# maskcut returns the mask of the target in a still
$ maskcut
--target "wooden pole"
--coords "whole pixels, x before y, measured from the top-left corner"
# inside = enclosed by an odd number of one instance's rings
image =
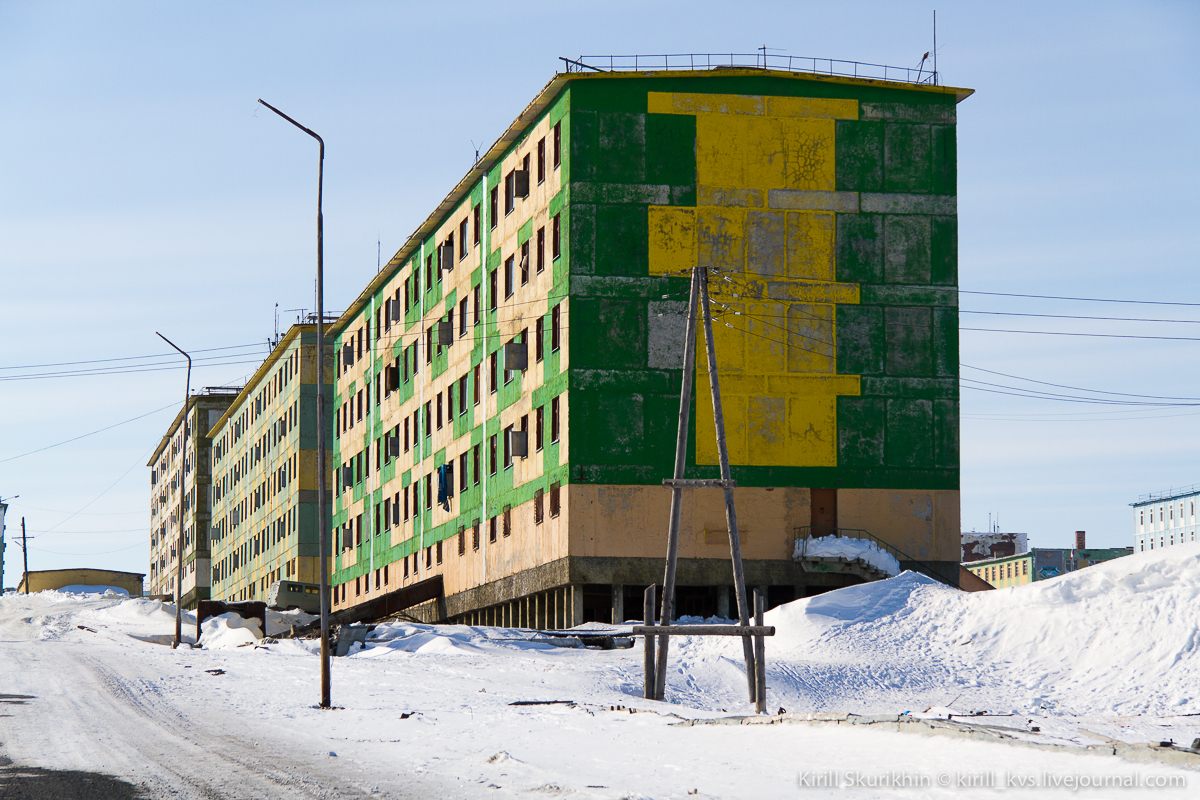
[[[766,713],[766,681],[765,658],[765,638],[761,635],[754,636],[756,713]],[[761,591],[757,589],[754,592],[755,606],[755,623],[760,629],[764,624],[765,600]],[[748,638],[742,640],[748,641]]]
[[[688,314],[685,330],[685,346],[677,443],[673,477],[677,480],[683,479],[686,457],[695,362],[695,340],[698,299],[701,281],[699,269],[693,269],[690,288]],[[682,499],[682,487],[672,487],[672,494],[667,553],[660,620],[662,625],[670,625],[672,618]],[[669,644],[669,636],[660,636],[655,675],[655,699],[664,700]]]
[[[707,268],[701,268],[699,285],[701,296],[709,380],[710,384],[716,435],[722,481],[729,482],[731,478],[719,384],[712,329]],[[750,609],[747,600],[736,513],[732,488],[727,482],[723,488],[734,581],[740,624],[744,626],[749,624]],[[753,648],[749,638],[743,638],[743,646],[750,701],[756,701],[756,686]]]
[[[655,637],[647,634],[644,638],[645,651],[644,656],[644,698],[649,699],[655,699],[656,694],[655,663]],[[655,588],[653,584],[644,591],[644,622],[646,626],[654,626]]]
[[[24,577],[25,594],[28,595],[30,592],[30,582],[28,566],[27,543],[25,520],[23,516],[21,522]]]

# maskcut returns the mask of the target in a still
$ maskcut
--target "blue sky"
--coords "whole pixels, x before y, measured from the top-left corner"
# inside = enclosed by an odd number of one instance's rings
[[[265,353],[278,303],[282,326],[313,304],[315,144],[255,103],[261,96],[321,133],[326,141],[326,308],[341,310],[407,237],[560,65],[556,58],[584,53],[749,52],[764,44],[785,53],[914,66],[932,45],[932,5],[899,2],[781,3],[352,3],[42,3],[0,2],[0,456],[0,496],[9,498],[8,539],[27,518],[32,570],[88,564],[144,572],[148,549],[148,471],[144,465],[176,408],[185,376],[181,369],[29,380],[24,366],[166,354],[156,329],[192,351],[218,348],[219,364],[195,371],[193,386],[238,383]],[[963,290],[1200,303],[1196,132],[1200,127],[1200,6],[1192,3],[938,3],[939,66],[944,83],[977,89],[959,108],[960,283]],[[1069,546],[1075,529],[1087,529],[1092,546],[1130,544],[1130,503],[1143,493],[1200,481],[1198,408],[1121,408],[1053,402],[963,389],[963,527],[985,530],[992,512],[1005,530],[1026,531],[1037,546]],[[963,363],[1030,379],[1106,391],[1200,398],[1199,342],[962,331]],[[1200,308],[1091,303],[963,294],[963,310],[1200,320]],[[962,314],[962,326],[1200,338],[1200,325]],[[164,408],[97,435],[31,455],[25,453]],[[16,584],[21,550],[9,546],[4,584]],[[965,369],[964,378],[1028,385]]]

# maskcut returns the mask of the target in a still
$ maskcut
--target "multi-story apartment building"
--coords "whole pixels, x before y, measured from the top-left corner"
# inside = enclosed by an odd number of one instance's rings
[[[1134,552],[1142,552],[1197,541],[1197,524],[1196,507],[1200,497],[1200,486],[1193,485],[1182,489],[1144,495],[1137,502],[1132,504],[1134,520]]]
[[[231,404],[237,390],[209,387],[189,398],[186,406],[178,413],[150,459],[151,503],[150,562],[147,582],[149,595],[173,596],[175,592],[181,516],[183,520],[183,564],[181,602],[183,607],[191,609],[210,596],[210,557],[208,533],[211,522],[212,479],[209,429]]]
[[[318,496],[317,443],[320,430],[329,438],[333,428],[328,415],[324,427],[317,420],[317,353],[315,324],[292,325],[209,432],[212,441],[213,507],[209,536],[212,554],[212,597],[216,599],[240,601],[265,598],[271,582],[287,578],[305,582],[319,581],[318,520]],[[326,345],[326,382],[332,381],[331,347]],[[327,465],[324,486],[328,494],[329,470]]]
[[[1034,552],[1026,552],[992,558],[979,559],[963,565],[968,570],[996,588],[1006,588],[1030,583],[1038,579],[1034,567]]]
[[[446,615],[455,620],[550,625],[623,617],[645,586],[661,579],[671,493],[660,482],[672,474],[690,269],[707,267],[717,315],[714,332],[748,584],[768,588],[772,604],[837,585],[833,575],[806,573],[791,558],[796,528],[862,528],[957,581],[959,558],[957,288],[955,108],[970,90],[769,70],[724,70],[563,73],[552,80],[347,309],[330,334],[336,336],[334,609],[347,607],[430,578],[443,580]],[[686,490],[677,590],[677,613],[729,613],[732,580],[721,492]],[[687,476],[719,477],[708,377],[700,366],[690,424]]]

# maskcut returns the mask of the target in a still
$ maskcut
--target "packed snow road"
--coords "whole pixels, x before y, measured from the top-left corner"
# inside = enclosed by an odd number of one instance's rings
[[[666,704],[641,699],[641,650],[558,649],[530,631],[391,623],[381,626],[332,666],[334,711],[317,710],[318,668],[314,642],[260,640],[232,620],[208,620],[202,648],[173,650],[157,642],[173,630],[173,607],[155,601],[51,592],[0,597],[0,760],[0,798],[288,798],[568,796],[581,799],[842,797],[862,798],[1041,797],[1193,797],[1200,782],[1199,756],[1160,743],[1190,744],[1200,732],[1200,545],[1140,554],[1032,585],[969,596],[910,573],[792,603],[767,613],[778,633],[767,644],[768,707],[774,711],[896,715],[891,727],[805,721],[776,713],[769,724],[712,724],[750,713],[738,642],[693,636],[673,640]],[[1018,744],[897,732],[930,732],[917,718],[941,718],[957,737],[966,723]],[[1119,758],[1106,742],[1137,751]]]
[[[327,752],[316,753],[313,743],[300,740],[284,726],[264,727],[231,715],[218,703],[207,702],[203,693],[179,685],[217,680],[205,652],[134,643],[136,654],[100,629],[67,631],[62,620],[43,628],[34,617],[0,617],[0,760],[6,774],[0,775],[0,798],[122,798],[359,798],[387,796],[420,798],[454,796],[430,781],[382,786],[375,775],[352,774]]]

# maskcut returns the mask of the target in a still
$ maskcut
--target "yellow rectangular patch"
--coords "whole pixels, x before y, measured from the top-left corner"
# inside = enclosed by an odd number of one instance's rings
[[[859,116],[858,101],[853,99],[838,99],[767,96],[766,116],[779,117],[795,117],[857,120]]]
[[[648,211],[649,245],[649,271],[651,275],[687,275],[696,264],[695,208],[650,206]]]
[[[745,115],[764,116],[765,107],[763,96],[699,93],[671,93],[649,92],[647,96],[647,109],[649,113],[688,114],[700,115],[705,114]]]

